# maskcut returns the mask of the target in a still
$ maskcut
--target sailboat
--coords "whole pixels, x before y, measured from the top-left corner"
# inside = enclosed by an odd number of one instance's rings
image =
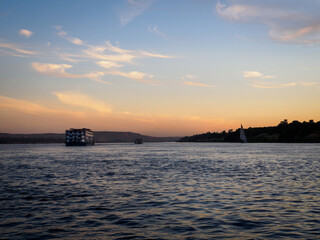
[[[242,124],[241,125],[240,134],[240,138],[241,142],[245,143],[249,142],[247,140],[247,138],[244,131]]]

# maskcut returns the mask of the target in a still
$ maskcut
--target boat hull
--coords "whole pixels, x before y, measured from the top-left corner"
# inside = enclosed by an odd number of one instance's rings
[[[137,138],[139,139],[135,139],[134,142],[136,144],[143,144],[143,139],[141,138]]]
[[[66,141],[65,145],[68,146],[93,146],[94,144],[94,142],[69,142],[67,143]]]

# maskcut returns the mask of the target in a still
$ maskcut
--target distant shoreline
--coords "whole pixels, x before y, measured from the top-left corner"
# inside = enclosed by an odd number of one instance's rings
[[[320,143],[320,121],[316,122],[312,120],[308,122],[304,122],[294,121],[290,123],[286,120],[281,121],[277,126],[249,128],[245,129],[245,133],[247,137],[249,143]],[[227,131],[229,132],[224,131],[219,133],[217,132],[209,132],[181,138],[178,142],[240,142],[240,128],[235,131],[231,130]]]
[[[145,142],[174,142],[178,141],[181,137],[156,137],[144,135],[138,133],[126,132],[99,131],[94,132],[95,138],[95,143],[128,143],[132,142],[137,138],[143,138]],[[36,144],[65,143],[65,133],[55,133],[33,134],[18,134],[0,133],[0,144]]]
[[[320,121],[316,122],[312,120],[305,122],[294,121],[290,123],[286,120],[280,122],[277,126],[248,128],[244,130],[249,143],[320,143]],[[144,142],[226,142],[240,142],[240,128],[234,131],[231,128],[228,132],[224,131],[219,133],[217,132],[210,132],[184,137],[156,137],[144,135],[138,133],[128,132],[100,131],[94,132],[96,143],[131,143],[138,138],[143,138]],[[58,143],[65,144],[65,133],[23,134],[18,134],[0,133],[0,144],[39,144]]]

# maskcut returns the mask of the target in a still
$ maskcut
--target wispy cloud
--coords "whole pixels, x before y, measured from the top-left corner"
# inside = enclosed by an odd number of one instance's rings
[[[11,43],[4,42],[0,40],[0,51],[8,55],[20,57],[24,57],[28,55],[34,55],[38,53],[36,52],[30,51],[22,49],[21,47],[15,44]]]
[[[7,97],[0,95],[0,113],[7,113],[0,119],[1,129],[5,129],[14,132],[27,132],[62,131],[70,126],[75,127],[79,127],[87,126],[96,130],[115,129],[119,131],[127,131],[140,132],[144,134],[150,134],[158,136],[166,136],[170,135],[183,136],[187,133],[191,135],[200,132],[204,132],[210,129],[215,129],[224,130],[226,123],[233,125],[237,124],[234,120],[230,120],[215,118],[206,118],[195,116],[179,116],[159,114],[148,114],[129,112],[118,112],[106,102],[78,92],[69,91],[67,92],[56,92],[52,93],[57,97],[57,100],[64,104],[59,109],[55,108],[49,108],[43,104],[39,104],[31,101],[23,100]],[[21,122],[22,128],[16,125],[17,120]],[[45,123],[43,128],[39,122]]]
[[[136,51],[130,50],[122,49],[119,47],[113,45],[108,41],[105,42],[106,48],[107,49],[112,52],[122,54],[126,54],[133,53]]]
[[[109,44],[105,44],[107,45],[97,46],[89,46],[87,50],[86,48],[83,52],[87,55],[87,57],[91,58],[95,60],[102,60],[106,61],[115,62],[132,63],[132,60],[137,57],[131,53],[123,51],[122,53],[119,53],[119,49],[117,47],[117,52],[113,52],[114,48],[109,48]],[[110,53],[105,53],[105,51],[107,51]]]
[[[0,95],[0,109],[5,110],[11,110],[18,111],[24,113],[30,114],[55,113],[56,111],[52,109],[49,109],[40,105],[36,103],[30,102],[23,100],[21,100]]]
[[[146,83],[150,83],[154,84],[156,82],[152,79],[155,77],[151,74],[149,74],[141,72],[136,71],[126,72],[119,71],[113,70],[115,71],[110,71],[106,73],[117,76],[120,76],[131,79],[135,81]]]
[[[74,74],[67,73],[66,70],[72,68],[72,65],[66,64],[59,64],[45,63],[33,62],[32,65],[33,69],[42,74],[56,77],[69,78],[88,78],[94,81],[102,83],[109,84],[108,82],[101,80],[101,77],[105,75],[104,74],[103,72],[93,72],[86,74],[82,75]]]
[[[211,85],[210,85],[198,82],[198,77],[195,76],[190,74],[186,74],[185,76],[181,78],[183,86],[184,85],[186,85],[200,87],[205,87],[210,88],[215,86]]]
[[[111,44],[109,41],[104,42],[104,44],[100,45],[91,45],[86,43],[80,39],[69,36],[67,32],[62,30],[62,27],[59,26],[59,30],[58,35],[63,38],[77,45],[82,45],[86,47],[86,49],[82,50],[82,54],[78,54],[59,53],[63,58],[74,62],[79,61],[84,58],[91,59],[108,61],[115,62],[132,63],[133,59],[138,58],[152,57],[155,58],[175,58],[172,56],[166,55],[155,52],[150,52],[142,50],[127,50]]]
[[[92,110],[100,114],[106,114],[112,112],[112,106],[108,104],[103,101],[95,99],[85,94],[77,92],[68,91],[66,92],[53,92],[52,94],[56,96],[60,102],[70,106],[78,108],[80,110],[76,111],[63,110],[52,108],[47,107],[34,102],[12,98],[0,95],[0,111],[7,110],[14,111],[26,114],[37,115],[49,114],[50,115],[64,116],[64,120],[66,115],[76,117],[84,116],[82,114],[88,112],[88,110]]]
[[[81,49],[81,54],[72,54],[60,51],[56,53],[60,56],[62,60],[75,63],[81,61],[92,61],[101,67],[109,70],[102,73],[105,74],[125,77],[137,81],[147,83],[156,83],[153,79],[153,75],[139,71],[133,71],[129,72],[121,71],[119,69],[128,65],[134,64],[134,60],[140,58],[159,58],[166,59],[175,58],[172,56],[166,55],[155,52],[151,52],[142,50],[130,50],[121,48],[112,44],[108,40],[101,45],[90,45],[85,43],[79,39],[79,42],[73,38],[70,37],[66,31],[62,31],[62,27],[59,27],[58,35],[61,37],[78,45],[81,45],[85,47],[85,49]],[[53,72],[58,76],[62,76],[72,78],[88,77],[94,80],[99,82],[108,83],[100,79],[102,72],[99,72],[99,74],[75,75],[69,74],[64,71],[63,73],[59,72]],[[93,78],[92,75],[97,76]],[[38,66],[34,66],[35,69]]]
[[[62,103],[76,107],[79,107],[87,109],[91,109],[98,112],[103,113],[109,113],[112,111],[112,107],[104,102],[93,98],[81,93],[77,92],[72,92],[68,91],[70,92],[53,92],[53,93]]]
[[[104,61],[99,61],[95,63],[99,65],[102,67],[107,69],[116,68],[120,68],[124,65],[120,64],[116,63],[118,62]]]
[[[201,87],[214,87],[212,85],[202,84],[204,83],[199,83],[188,81],[184,81],[183,84],[186,85],[194,86]]]
[[[68,40],[74,44],[79,45],[83,45],[83,41],[78,38],[71,38]]]
[[[243,73],[244,77],[247,78],[259,78],[263,76],[263,74],[259,72],[253,71],[246,71],[244,72]]]
[[[67,33],[66,31],[60,31],[57,33],[60,37],[65,38],[66,38],[68,34]]]
[[[309,87],[313,87],[320,86],[320,82],[299,82],[302,86]]]
[[[278,41],[310,44],[315,43],[320,43],[320,17],[319,13],[320,9],[320,1],[303,1],[294,0],[289,3],[274,0],[264,1],[238,0],[240,1],[226,0],[218,0],[216,6],[216,10],[220,16],[227,20],[237,22],[251,22],[265,24],[269,29],[269,36],[273,39]]]
[[[249,80],[250,80],[249,86],[256,88],[262,88],[269,89],[278,88],[293,87],[297,85],[295,82],[287,83],[282,83],[271,81],[269,80],[272,80],[276,78],[276,76],[269,75],[265,75],[262,73],[255,71],[244,71],[243,73],[243,77]]]
[[[175,58],[172,56],[161,54],[154,52],[149,52],[141,50],[128,50],[112,45],[108,40],[104,45],[96,46],[87,45],[87,49],[83,50],[83,53],[89,58],[95,59],[98,60],[103,60],[111,62],[117,62],[128,63],[132,64],[134,59],[137,58],[153,57],[154,58]]]
[[[95,60],[101,60],[96,62],[96,64],[104,68],[113,71],[106,71],[105,73],[110,75],[126,77],[135,81],[154,84],[153,75],[151,74],[145,73],[138,71],[126,72],[118,70],[128,64],[133,64],[133,60],[137,58],[144,58],[148,57],[157,58],[174,58],[171,56],[165,55],[153,52],[154,53],[141,50],[129,50],[123,49],[117,46],[112,45],[108,40],[104,45],[100,46],[89,46],[88,49],[83,50],[84,54],[91,58]]]
[[[101,113],[94,111],[87,113],[83,111],[65,110],[60,108],[54,108],[46,106],[42,103],[38,103],[27,100],[13,98],[0,95],[0,111],[2,115],[0,119],[1,127],[2,131],[17,132],[23,132],[27,133],[34,132],[51,132],[62,131],[70,126],[82,127],[83,125],[89,126],[92,124],[88,121],[94,113],[98,117]]]
[[[87,59],[88,57],[86,55],[82,54],[74,54],[63,52],[55,52],[55,54],[56,54],[64,61],[66,61],[74,63],[85,61],[89,61]]]
[[[63,38],[68,40],[70,42],[76,45],[84,45],[84,43],[81,39],[72,37],[70,36],[69,35],[66,31],[62,31],[62,30],[58,32],[58,35]]]
[[[248,21],[250,18],[255,17],[261,15],[261,10],[259,7],[255,6],[246,5],[237,3],[238,4],[232,3],[230,5],[224,4],[223,5],[222,1],[218,0],[216,5],[216,9],[219,14],[223,17],[229,20],[234,21]]]
[[[66,73],[66,69],[72,68],[72,66],[68,64],[59,64],[43,63],[36,62],[32,63],[33,70],[34,69],[38,72],[43,74],[48,75],[60,77],[73,78],[79,78],[79,75],[77,75]]]
[[[250,79],[254,78],[267,79],[272,79],[277,77],[270,75],[265,75],[259,72],[255,71],[244,71],[243,73],[243,77],[248,79],[252,78]]]
[[[158,30],[158,29],[157,25],[153,25],[155,26],[148,26],[148,31],[155,35],[165,39],[169,38],[168,37],[168,35]]]
[[[29,30],[25,29],[21,29],[19,32],[20,35],[26,37],[26,38],[30,38],[33,34],[33,32]]]
[[[54,26],[53,27],[53,28],[59,31],[62,30],[62,26],[60,25],[56,25]]]
[[[165,55],[153,52],[140,51],[137,53],[140,53],[140,56],[143,57],[151,57],[158,58],[162,58],[166,59],[175,58],[174,56]],[[139,57],[139,54],[138,55]]]
[[[250,83],[250,87],[251,86],[255,88],[260,88],[271,89],[278,88],[293,87],[297,85],[295,82],[287,83],[268,82],[262,81],[254,80]]]
[[[106,74],[103,72],[93,72],[83,75],[83,77],[88,78],[94,81],[105,84],[109,84],[111,83],[104,80],[100,79]]]
[[[263,78],[261,79],[272,79],[276,78],[276,76],[270,75],[265,75],[261,77]]]
[[[137,17],[144,13],[155,1],[153,0],[127,0],[127,3],[125,8],[123,9],[122,10],[119,15],[121,26],[125,26],[126,25],[132,21]]]

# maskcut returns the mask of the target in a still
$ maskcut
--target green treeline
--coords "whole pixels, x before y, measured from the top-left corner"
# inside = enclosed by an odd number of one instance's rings
[[[312,120],[308,122],[304,122],[294,121],[290,123],[286,120],[281,121],[277,126],[252,128],[245,129],[245,133],[249,142],[269,142],[298,143],[320,143],[320,121],[316,122]],[[219,133],[217,132],[212,133],[210,132],[205,133],[191,136],[187,136],[180,139],[179,142],[240,142],[240,128],[235,131],[234,132],[231,128],[228,132],[224,131]]]

